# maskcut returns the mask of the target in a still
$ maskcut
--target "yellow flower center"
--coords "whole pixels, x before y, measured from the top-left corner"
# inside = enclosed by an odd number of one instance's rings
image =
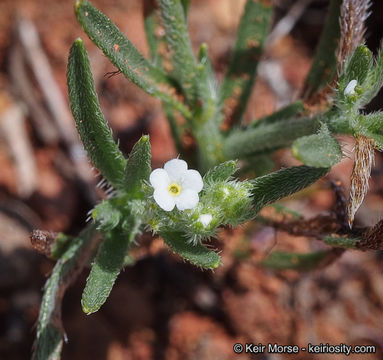
[[[179,195],[181,191],[181,187],[177,184],[175,183],[173,183],[169,185],[168,189],[169,193],[173,196],[177,196]]]

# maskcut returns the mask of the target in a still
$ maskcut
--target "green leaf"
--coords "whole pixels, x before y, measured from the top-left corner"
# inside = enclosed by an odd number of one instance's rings
[[[383,112],[378,112],[365,115],[359,115],[357,119],[357,127],[356,132],[370,138],[375,139],[376,145],[379,149],[383,149]]]
[[[185,128],[177,123],[176,114],[174,110],[170,105],[164,103],[163,108],[163,109],[166,115],[170,128],[172,135],[172,137],[175,143],[178,152],[181,156],[181,157],[185,158],[184,153],[184,151],[182,141],[182,135]]]
[[[339,83],[339,91],[343,92],[347,85],[351,80],[357,80],[358,84],[362,85],[367,77],[371,66],[373,57],[371,51],[364,45],[359,45],[352,54],[347,60],[344,66],[342,75],[340,76]]]
[[[374,59],[374,64],[372,68],[371,67],[363,86],[364,91],[359,101],[359,104],[361,107],[369,103],[377,94],[383,85],[383,42],[382,42],[377,56],[375,60]]]
[[[203,179],[204,183],[212,183],[217,182],[224,181],[228,179],[236,172],[237,168],[237,161],[233,160],[229,160],[216,166],[208,171],[205,175]]]
[[[190,0],[181,0],[182,7],[183,5],[185,20],[187,17],[187,16],[190,4]]]
[[[333,234],[332,235],[328,235],[323,238],[323,241],[328,245],[329,245],[333,247],[351,249],[356,249],[358,248],[357,244],[361,239],[358,237],[353,237],[345,235],[341,235]]]
[[[328,168],[323,168],[311,167],[303,165],[304,166],[291,167],[279,170],[279,171],[257,178],[251,181],[253,185],[252,196],[253,194],[254,214],[258,213],[263,207],[267,205],[292,194],[305,188],[327,174],[329,170]]]
[[[196,79],[196,64],[192,49],[191,42],[187,30],[184,8],[180,0],[158,0],[162,22],[165,29],[167,43],[171,50],[171,59],[173,67],[173,72],[172,74],[176,79],[183,90],[186,100],[189,105],[195,105],[197,100]]]
[[[111,185],[118,189],[122,187],[124,183],[124,171],[126,162],[121,152],[113,139],[111,131],[102,114],[95,88],[86,49],[81,39],[79,39],[74,42],[70,51],[67,74],[67,79],[69,91],[69,96],[71,108],[76,124],[77,129],[86,150],[93,163]]]
[[[257,155],[263,152],[277,149],[291,144],[293,140],[306,135],[310,135],[316,132],[320,127],[319,117],[306,117],[300,118],[283,119],[275,122],[260,125],[253,128],[237,129],[233,130],[224,141],[223,148],[223,152],[226,159],[241,158]]]
[[[207,45],[202,43],[198,57],[199,62],[197,66],[196,77],[198,96],[199,101],[198,105],[200,108],[200,114],[196,113],[196,117],[201,117],[196,121],[203,122],[209,121],[214,117],[216,122],[221,123],[218,121],[222,116],[221,112],[217,112],[218,92],[217,94],[218,88],[217,83],[208,52]]]
[[[223,80],[220,93],[220,104],[226,108],[225,113],[230,112],[230,116],[235,122],[239,122],[248,102],[256,75],[257,67],[269,29],[271,20],[272,9],[269,1],[261,1],[247,0],[240,23],[236,42],[234,48],[234,52],[226,74]]]
[[[302,137],[298,139],[293,143],[292,150],[293,155],[305,164],[310,166],[326,168],[326,167],[330,167],[338,163],[342,158],[342,151],[339,144],[331,135],[326,125],[323,124],[318,134]]]
[[[93,209],[92,213],[92,217],[97,225],[97,229],[105,233],[110,231],[118,226],[123,215],[114,204],[116,199],[113,198],[109,200],[105,200],[100,203]]]
[[[112,230],[106,234],[105,239],[101,245],[93,264],[84,289],[81,302],[83,311],[87,314],[91,314],[99,310],[100,307],[104,304],[108,297],[119,273],[124,264],[124,260],[128,249],[136,234],[136,226],[133,219],[131,219],[131,232],[129,233],[123,232],[118,228]]]
[[[305,111],[302,101],[298,101],[284,107],[281,109],[271,114],[272,115],[265,116],[259,119],[260,120],[252,121],[249,125],[249,127],[255,127],[260,125],[271,124],[285,119],[289,119],[297,116]]]
[[[330,251],[319,251],[306,254],[300,254],[288,252],[274,251],[264,260],[261,263],[262,266],[278,270],[292,269],[300,271],[306,271],[316,269],[319,264],[325,259],[329,252]]]
[[[152,63],[155,67],[162,67],[162,59],[159,53],[160,42],[160,38],[157,34],[157,30],[159,26],[159,20],[155,10],[155,5],[154,0],[150,1],[143,1],[144,13],[144,24],[146,37],[148,44],[151,59]]]
[[[186,260],[195,265],[208,269],[214,269],[218,267],[221,263],[221,259],[219,255],[215,252],[207,249],[204,245],[200,244],[194,244],[190,243],[184,234],[180,232],[164,232],[160,234],[166,244],[176,253]]]
[[[314,94],[322,87],[327,85],[336,74],[337,59],[336,58],[336,50],[339,44],[340,32],[340,26],[339,22],[342,0],[331,0],[330,3],[327,17],[322,34],[317,47],[315,56],[309,73],[306,79],[303,92],[306,99],[310,98]]]
[[[71,241],[70,245],[57,262],[53,269],[51,274],[44,287],[44,292],[41,304],[37,327],[37,334],[34,352],[32,357],[34,360],[59,359],[62,348],[64,336],[64,331],[61,320],[61,302],[67,288],[80,272],[92,254],[91,249],[94,245],[95,226],[92,225],[83,230],[80,235]]]
[[[373,113],[365,115],[360,115],[359,120],[358,118],[358,123],[360,127],[365,128],[372,132],[383,133],[383,112],[375,112],[377,113]]]
[[[55,260],[58,260],[68,248],[71,242],[74,240],[72,236],[69,236],[63,233],[59,233],[55,239],[54,243],[52,244],[51,253],[51,258]]]
[[[128,193],[135,197],[140,197],[140,192],[143,179],[148,181],[151,170],[151,148],[149,138],[149,136],[142,136],[140,140],[135,144],[130,154],[128,159],[125,171],[125,188]]]
[[[186,117],[190,117],[191,113],[185,106],[174,97],[175,90],[166,74],[159,69],[150,64],[118,28],[103,13],[98,10],[88,1],[82,0],[76,2],[75,8],[77,19],[89,37],[104,53],[115,66],[130,80],[149,94],[154,96],[171,105],[182,113]]]

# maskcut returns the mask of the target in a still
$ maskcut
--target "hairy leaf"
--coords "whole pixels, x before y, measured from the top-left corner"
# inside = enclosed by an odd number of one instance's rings
[[[187,117],[191,116],[190,111],[180,102],[175,98],[175,90],[166,74],[151,64],[142,55],[110,19],[97,9],[88,1],[82,0],[76,2],[75,10],[79,22],[89,37],[104,53],[115,66],[131,81],[148,93],[171,105]]]
[[[343,69],[343,72],[339,80],[339,91],[342,93],[350,81],[355,79],[359,85],[363,85],[364,82],[367,77],[371,67],[373,58],[370,50],[364,45],[359,45],[355,50],[352,55],[348,58]]]
[[[128,158],[126,167],[125,172],[125,188],[128,193],[135,197],[140,197],[140,192],[143,179],[148,181],[151,170],[151,148],[149,140],[149,136],[142,136],[140,140],[135,144]]]
[[[232,123],[240,121],[242,115],[245,110],[253,85],[256,75],[257,65],[261,55],[267,34],[269,30],[272,12],[271,2],[267,1],[261,1],[247,0],[240,23],[237,37],[232,58],[225,76],[222,83],[220,95],[220,103],[224,106],[226,115],[233,119]]]
[[[231,160],[230,160],[216,166],[208,171],[205,175],[203,179],[205,183],[213,183],[219,181],[224,181],[228,179],[236,172],[237,168],[237,161]]]
[[[357,244],[359,240],[360,242],[360,238],[356,237],[346,236],[348,235],[343,235],[331,234],[333,235],[328,235],[323,238],[323,240],[326,244],[331,246],[334,247],[350,249],[357,249]]]
[[[336,50],[339,44],[340,32],[340,27],[339,23],[340,11],[342,0],[331,0],[330,3],[327,17],[323,31],[317,47],[315,56],[309,73],[306,79],[303,92],[306,99],[310,98],[312,95],[322,87],[328,84],[336,74],[337,61],[336,56]]]
[[[339,162],[342,158],[342,151],[338,142],[333,138],[325,125],[322,126],[318,134],[302,137],[296,140],[293,145],[292,148],[293,155],[307,165],[317,167],[330,167]]]
[[[306,254],[300,254],[288,252],[275,251],[270,254],[266,259],[261,262],[262,266],[270,268],[279,270],[292,269],[302,271],[306,271],[316,269],[319,264],[325,259],[329,252],[324,250]]]
[[[377,94],[383,85],[383,41],[382,43],[377,56],[374,62],[374,66],[371,68],[363,85],[363,89],[364,91],[359,101],[359,106],[363,106],[369,103]]]
[[[255,127],[261,125],[269,124],[277,122],[281,120],[288,119],[295,117],[301,113],[303,113],[305,109],[304,108],[303,103],[302,101],[298,101],[284,107],[270,115],[265,116],[259,119],[260,120],[252,121],[249,125],[249,127]]]
[[[200,111],[197,111],[196,116],[200,118],[196,121],[205,122],[211,120],[214,116],[216,123],[221,117],[221,113],[217,111],[218,93],[217,95],[218,88],[217,83],[208,52],[207,45],[202,43],[198,57],[199,62],[197,66],[196,75],[197,87],[199,103],[198,104]]]
[[[186,260],[195,265],[208,269],[214,269],[218,267],[221,263],[221,259],[219,255],[215,252],[206,248],[203,244],[194,244],[190,243],[183,233],[179,232],[165,232],[160,234],[166,244],[176,253]]]
[[[197,100],[196,79],[196,63],[187,29],[184,7],[180,0],[158,0],[162,22],[165,29],[166,37],[167,42],[171,50],[171,57],[173,68],[173,74],[182,88],[186,99],[189,105],[195,105]]]
[[[74,43],[71,49],[69,58],[67,76],[71,109],[75,120],[77,129],[86,150],[92,161],[109,183],[118,189],[122,187],[124,183],[124,171],[126,162],[121,152],[113,139],[111,131],[102,114],[95,88],[86,49],[81,39],[77,39]]]
[[[315,133],[318,129],[320,124],[318,117],[297,118],[285,119],[268,124],[264,124],[251,128],[233,130],[224,141],[223,148],[224,155],[227,159],[249,157],[261,153],[265,151],[274,150],[291,144],[297,138]]]
[[[130,233],[123,232],[118,228],[112,230],[106,234],[105,239],[101,245],[93,264],[84,289],[81,302],[83,311],[87,314],[91,314],[99,310],[100,307],[104,304],[108,297],[119,273],[124,264],[124,260],[129,246],[132,242],[136,233],[136,225],[132,218],[130,221],[131,228]]]
[[[252,190],[254,209],[254,214],[258,213],[263,207],[280,199],[290,195],[305,188],[327,174],[329,170],[328,168],[323,168],[311,167],[303,165],[303,166],[292,167],[279,170],[279,171],[257,178],[251,181],[253,185],[253,192]]]

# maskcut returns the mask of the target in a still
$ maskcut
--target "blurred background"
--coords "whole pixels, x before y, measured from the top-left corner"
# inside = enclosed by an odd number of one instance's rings
[[[203,271],[183,262],[162,246],[162,241],[144,233],[140,241],[141,247],[136,252],[137,263],[121,273],[109,299],[99,312],[87,317],[81,311],[80,300],[87,273],[87,269],[67,292],[63,305],[63,320],[68,339],[63,351],[63,359],[106,359],[110,360],[141,359],[308,359],[307,354],[290,355],[234,355],[232,348],[235,342],[294,344],[320,343],[373,344],[378,349],[376,354],[347,357],[351,359],[383,359],[383,252],[348,252],[327,268],[302,274],[291,270],[279,272],[264,269],[257,264],[273,249],[306,252],[324,247],[317,240],[295,237],[255,223],[233,230],[225,229],[213,245],[222,251],[223,266],[213,272]],[[71,44],[79,35],[85,40],[102,108],[123,151],[127,154],[142,134],[150,133],[153,168],[162,166],[165,161],[177,155],[161,105],[123,77],[88,39],[74,18],[73,1],[0,0],[0,359],[29,359],[32,348],[43,285],[55,263],[37,253],[30,244],[29,233],[33,228],[76,234],[84,225],[87,213],[104,194],[95,186],[100,179],[92,171],[80,144],[68,106],[66,79],[67,58]],[[328,0],[275,0],[274,32],[269,41],[246,115],[247,121],[266,115],[295,99],[310,68],[312,57],[324,22]],[[207,42],[218,79],[222,79],[231,53],[244,0],[192,0],[188,19],[191,38],[196,51],[202,42]],[[334,205],[334,195],[328,180],[341,180],[347,188],[352,164],[352,140],[341,139],[346,158],[333,169],[329,177],[283,203],[308,217],[327,212]],[[133,0],[93,0],[94,4],[113,20],[142,53],[148,53],[143,27],[142,2]],[[357,222],[363,226],[373,225],[383,217],[383,166],[381,154],[377,154],[369,194],[357,215]],[[375,53],[383,36],[383,2],[374,0],[367,24],[366,43]],[[277,167],[298,164],[287,150],[275,153]],[[382,92],[365,111],[383,109]],[[310,359],[343,359],[347,356],[321,355]]]

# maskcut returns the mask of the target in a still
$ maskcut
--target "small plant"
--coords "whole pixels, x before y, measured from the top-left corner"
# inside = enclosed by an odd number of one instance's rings
[[[77,19],[89,37],[127,78],[148,93],[162,101],[181,158],[167,161],[163,169],[151,170],[151,150],[149,138],[146,134],[136,143],[127,159],[121,153],[101,112],[85,47],[81,39],[75,41],[70,51],[67,76],[71,108],[79,134],[92,162],[113,189],[108,198],[99,203],[91,212],[92,220],[75,239],[61,234],[48,240],[52,247],[49,253],[58,261],[46,284],[38,324],[34,359],[60,358],[63,340],[60,306],[65,289],[92,257],[91,269],[81,300],[83,311],[88,314],[98,311],[107,299],[121,269],[132,263],[128,250],[139,244],[138,234],[147,229],[162,237],[167,246],[181,257],[202,269],[215,269],[222,263],[219,254],[205,245],[224,226],[236,226],[255,218],[263,207],[307,187],[328,173],[343,158],[341,147],[334,135],[347,134],[356,137],[355,158],[350,198],[347,208],[348,218],[338,217],[332,227],[318,227],[316,233],[304,231],[307,221],[299,218],[287,223],[272,223],[292,233],[314,236],[332,246],[329,250],[308,254],[272,253],[262,264],[274,268],[312,269],[320,266],[345,248],[362,249],[380,249],[383,245],[379,234],[381,223],[370,229],[352,229],[354,216],[366,193],[375,149],[381,150],[383,146],[383,113],[364,114],[362,108],[373,99],[383,84],[383,48],[374,59],[370,50],[362,43],[361,30],[369,6],[353,0],[331,0],[327,20],[310,73],[307,78],[302,99],[270,115],[244,126],[241,121],[256,77],[257,68],[271,23],[272,7],[269,1],[247,0],[230,63],[222,84],[218,85],[209,57],[206,43],[202,44],[197,57],[193,54],[186,24],[189,0],[158,0],[158,7],[145,5],[145,25],[151,58],[147,60],[107,17],[87,1],[79,1],[74,5]],[[289,146],[303,165],[272,171],[260,165],[272,162],[272,151]],[[241,160],[242,170],[251,169],[258,177],[242,181],[236,177],[238,166],[237,160]],[[189,151],[183,139],[186,133],[192,136],[196,151]],[[48,241],[41,233],[34,232],[31,238]],[[344,18],[354,18],[354,27],[346,26]],[[164,29],[163,36],[156,35],[158,26]],[[271,221],[260,217],[259,221]]]

